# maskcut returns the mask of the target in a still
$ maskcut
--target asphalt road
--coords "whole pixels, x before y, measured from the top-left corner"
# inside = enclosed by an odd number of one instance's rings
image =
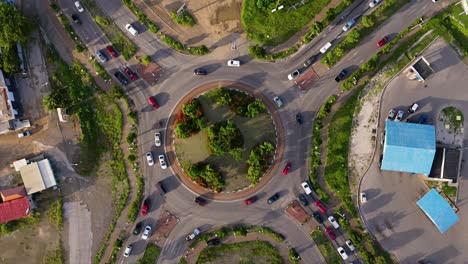
[[[144,153],[151,150],[154,156],[165,152],[162,147],[156,148],[153,143],[154,125],[158,120],[166,121],[177,103],[187,92],[204,83],[219,80],[230,80],[245,83],[259,90],[271,99],[278,94],[286,105],[280,109],[279,114],[286,132],[286,147],[282,161],[289,160],[293,163],[292,172],[286,177],[281,176],[275,177],[259,192],[260,200],[252,206],[245,207],[241,201],[225,202],[210,202],[204,209],[194,205],[193,200],[195,195],[178,182],[171,169],[161,170],[157,164],[153,167],[144,166],[145,184],[145,194],[154,195],[155,189],[154,184],[162,179],[168,179],[169,191],[164,199],[157,198],[148,217],[142,218],[145,222],[154,224],[160,212],[164,208],[176,215],[181,221],[170,235],[167,242],[163,248],[159,263],[173,263],[181,257],[187,246],[184,237],[196,227],[201,227],[202,231],[212,227],[233,223],[242,223],[266,225],[286,235],[291,246],[295,247],[307,263],[323,263],[323,259],[307,234],[281,211],[301,192],[300,182],[304,181],[308,174],[307,158],[311,139],[312,121],[316,112],[327,97],[340,91],[340,86],[332,79],[344,68],[355,69],[374,54],[377,50],[376,44],[383,36],[396,34],[419,17],[432,12],[437,6],[426,0],[413,1],[399,11],[380,27],[377,32],[365,39],[333,68],[321,75],[319,79],[307,93],[300,92],[291,81],[287,81],[287,75],[301,65],[306,58],[317,53],[323,44],[336,38],[343,38],[341,27],[349,18],[359,16],[368,9],[367,2],[363,2],[344,18],[339,25],[329,27],[315,40],[305,47],[292,58],[274,64],[250,60],[243,48],[227,52],[214,52],[210,55],[199,57],[186,56],[174,51],[163,44],[151,33],[142,29],[131,12],[118,0],[97,0],[102,9],[129,38],[146,54],[151,55],[152,59],[165,68],[164,77],[158,85],[150,87],[142,81],[135,82],[127,88],[139,111],[139,149],[144,163]],[[104,48],[107,41],[86,11],[79,14],[84,24],[73,26],[91,50]],[[124,261],[132,263],[140,256],[144,249],[145,242],[136,237],[131,237],[127,243],[134,243],[134,255]],[[238,56],[244,64],[238,68],[226,67],[226,60]],[[154,111],[146,102],[149,95],[156,95],[160,108]],[[142,33],[136,36],[130,35],[123,27],[128,23],[135,25]],[[119,59],[114,59],[104,67],[111,72],[125,63]],[[278,191],[282,194],[280,200],[272,205],[266,203],[265,198]],[[209,71],[209,76],[194,76],[192,70],[201,65]],[[68,13],[75,12],[73,3],[61,0],[59,4]],[[304,120],[303,126],[296,125],[294,117],[297,112],[301,112]]]

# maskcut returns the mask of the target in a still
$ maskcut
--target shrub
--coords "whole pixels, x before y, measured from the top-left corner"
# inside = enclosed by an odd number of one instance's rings
[[[331,8],[326,11],[325,18],[328,22],[329,23],[331,22],[336,18],[337,14],[335,10],[335,8]]]
[[[63,202],[61,198],[59,198],[49,206],[48,215],[49,220],[53,223],[58,230],[62,230],[63,226]]]
[[[210,150],[216,155],[221,156],[230,151],[239,148],[243,147],[243,139],[242,135],[240,131],[232,120],[228,120],[212,125],[207,129],[207,134]]]
[[[252,184],[257,184],[262,175],[268,167],[270,161],[275,149],[272,143],[266,141],[256,146],[251,150],[250,155],[247,161],[248,167],[248,177]]]
[[[300,262],[301,258],[300,256],[294,248],[290,248],[289,251],[288,255],[288,259],[293,263],[295,264]]]
[[[202,116],[202,111],[200,102],[195,98],[189,102],[183,105],[182,106],[182,111],[184,115],[190,118],[198,118]]]
[[[324,28],[324,23],[320,21],[314,21],[310,27],[310,32],[316,35],[320,34]]]
[[[373,27],[375,25],[376,19],[374,16],[375,15],[369,14],[371,15],[366,15],[362,17],[362,21],[361,22],[364,27],[369,28]]]
[[[187,168],[187,173],[192,180],[204,187],[206,187],[218,192],[225,186],[225,182],[221,174],[213,165],[209,164],[198,163],[196,164],[192,164]]]
[[[85,51],[86,49],[87,48],[83,45],[81,44],[77,44],[76,43],[75,48],[77,51],[77,52],[81,53]]]
[[[184,10],[178,17],[176,11],[170,13],[174,21],[179,24],[184,26],[188,26],[190,27],[196,24],[196,21],[194,17],[186,10]]]
[[[140,60],[140,61],[144,66],[148,66],[151,62],[151,59],[149,55],[144,55]]]

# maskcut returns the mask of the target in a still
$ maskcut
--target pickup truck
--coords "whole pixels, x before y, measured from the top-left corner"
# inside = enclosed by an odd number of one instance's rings
[[[188,241],[192,240],[201,233],[200,229],[198,228],[196,228],[190,235],[186,236],[186,241]]]

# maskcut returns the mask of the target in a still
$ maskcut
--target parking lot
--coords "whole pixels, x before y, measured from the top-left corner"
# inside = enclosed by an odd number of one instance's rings
[[[467,167],[463,166],[459,183],[458,215],[461,220],[442,235],[433,224],[417,206],[416,201],[430,189],[423,183],[424,176],[411,175],[407,173],[381,171],[378,167],[378,156],[382,151],[378,149],[374,161],[362,182],[361,190],[367,192],[368,200],[361,208],[364,217],[370,230],[380,242],[384,248],[395,254],[401,263],[415,263],[421,259],[435,263],[464,263],[468,257],[468,244],[464,243],[467,228],[468,206],[468,192],[467,181],[463,176],[468,174]],[[468,113],[468,94],[466,88],[468,67],[461,62],[455,51],[442,40],[438,38],[422,55],[428,60],[435,72],[424,82],[409,80],[405,74],[400,74],[389,84],[383,95],[379,128],[383,128],[389,109],[405,110],[404,122],[408,118],[406,110],[414,101],[420,105],[418,111],[409,117],[413,122],[423,114],[428,116],[427,124],[435,124],[440,111],[447,106],[454,106],[461,110],[464,114]],[[468,143],[466,134],[463,143]]]

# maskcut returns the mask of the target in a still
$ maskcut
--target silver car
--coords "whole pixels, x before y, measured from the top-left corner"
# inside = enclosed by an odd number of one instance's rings
[[[96,54],[99,60],[103,63],[107,62],[108,59],[107,58],[99,49],[98,51],[97,49]]]
[[[283,104],[282,100],[277,96],[273,98],[274,102],[276,103],[278,107],[281,107]]]
[[[154,164],[153,156],[151,152],[147,152],[149,153],[146,153],[146,156],[147,162],[149,166],[153,166]]]
[[[147,225],[145,228],[143,233],[141,237],[142,239],[147,240],[151,234],[151,231],[152,229],[150,225]]]
[[[396,117],[395,121],[398,122],[402,120],[404,116],[404,112],[403,110],[399,110]]]
[[[391,109],[388,114],[388,118],[389,120],[393,120],[394,119],[396,114],[396,110],[395,109]]]
[[[161,136],[159,132],[156,132],[155,135],[155,146],[161,146]]]

